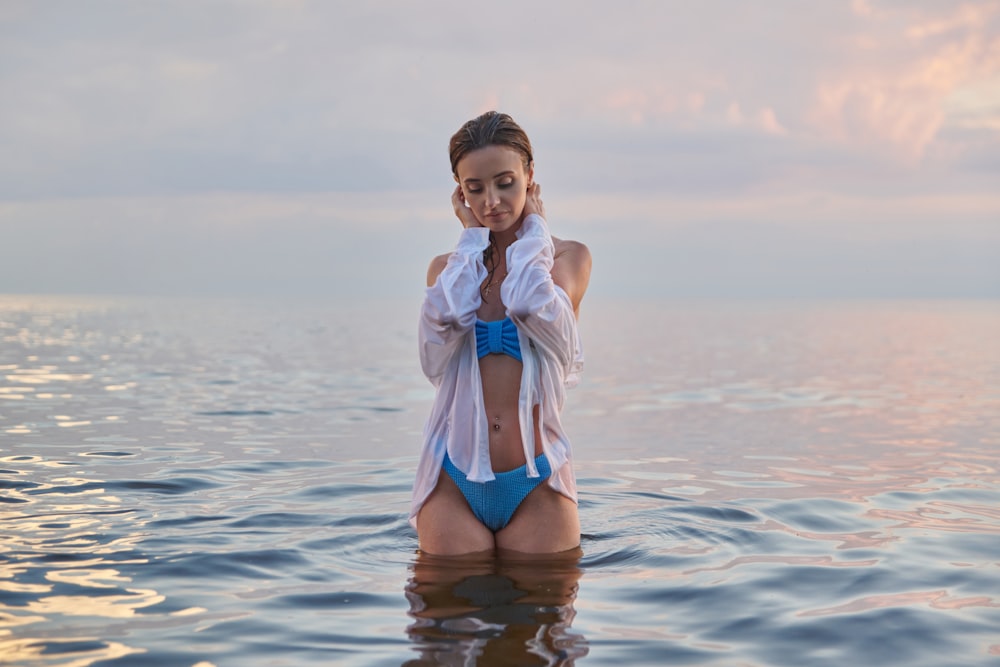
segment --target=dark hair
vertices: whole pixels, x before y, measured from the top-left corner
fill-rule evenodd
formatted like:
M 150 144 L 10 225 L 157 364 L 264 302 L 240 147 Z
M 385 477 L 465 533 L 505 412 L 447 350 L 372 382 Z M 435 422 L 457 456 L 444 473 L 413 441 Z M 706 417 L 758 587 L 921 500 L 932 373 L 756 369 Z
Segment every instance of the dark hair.
M 494 111 L 489 111 L 467 122 L 451 137 L 449 144 L 449 152 L 452 171 L 456 176 L 458 163 L 469 153 L 477 149 L 492 145 L 506 146 L 515 150 L 523 156 L 526 170 L 531 164 L 533 159 L 530 141 L 523 129 L 507 114 Z

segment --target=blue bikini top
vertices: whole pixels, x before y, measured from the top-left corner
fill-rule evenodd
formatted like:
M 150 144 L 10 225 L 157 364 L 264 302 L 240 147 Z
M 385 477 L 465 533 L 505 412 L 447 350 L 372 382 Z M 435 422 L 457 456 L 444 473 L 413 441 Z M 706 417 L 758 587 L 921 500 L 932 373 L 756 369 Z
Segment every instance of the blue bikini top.
M 506 354 L 521 362 L 522 360 L 517 329 L 512 320 L 508 317 L 501 320 L 487 322 L 476 319 L 475 330 L 478 357 L 482 358 L 488 354 L 495 353 Z

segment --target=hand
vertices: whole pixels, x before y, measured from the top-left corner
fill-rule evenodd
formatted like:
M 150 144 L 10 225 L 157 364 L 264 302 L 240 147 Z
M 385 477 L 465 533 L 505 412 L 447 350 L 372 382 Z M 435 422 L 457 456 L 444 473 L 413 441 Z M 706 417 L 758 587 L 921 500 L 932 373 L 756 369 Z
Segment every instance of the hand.
M 460 185 L 455 188 L 451 198 L 455 214 L 462 223 L 464 228 L 483 227 L 476 218 L 473 212 L 467 205 Z
M 528 187 L 526 200 L 524 208 L 524 216 L 531 214 L 537 214 L 544 218 L 546 217 L 543 203 L 541 197 L 540 185 L 536 182 Z

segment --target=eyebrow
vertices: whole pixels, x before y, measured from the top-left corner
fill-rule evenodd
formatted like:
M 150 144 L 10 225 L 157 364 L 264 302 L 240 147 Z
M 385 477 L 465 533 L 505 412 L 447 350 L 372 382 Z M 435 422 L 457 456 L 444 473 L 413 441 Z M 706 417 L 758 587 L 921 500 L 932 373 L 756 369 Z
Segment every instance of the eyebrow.
M 497 179 L 508 175 L 512 176 L 516 173 L 512 170 L 507 170 L 497 174 L 493 176 L 493 179 Z M 478 182 L 482 179 L 474 178 L 463 179 L 465 183 Z

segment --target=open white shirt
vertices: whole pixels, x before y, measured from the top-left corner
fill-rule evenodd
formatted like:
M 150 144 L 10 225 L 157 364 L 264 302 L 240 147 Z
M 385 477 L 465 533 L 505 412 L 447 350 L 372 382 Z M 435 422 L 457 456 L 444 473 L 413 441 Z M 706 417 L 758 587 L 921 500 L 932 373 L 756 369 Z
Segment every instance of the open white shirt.
M 433 286 L 427 288 L 419 323 L 419 347 L 422 369 L 437 391 L 423 434 L 423 447 L 417 469 L 409 521 L 415 528 L 417 513 L 437 484 L 445 453 L 470 481 L 485 482 L 494 479 L 489 452 L 489 424 L 485 411 L 474 329 L 482 299 L 480 289 L 487 276 L 482 254 L 489 244 L 489 229 L 481 227 L 463 229 L 457 246 Z M 539 426 L 543 451 L 553 471 L 547 484 L 573 501 L 577 500 L 575 476 L 572 469 L 571 445 L 562 428 L 560 416 L 567 388 L 575 385 L 583 365 L 583 353 L 573 307 L 568 295 L 551 279 L 555 248 L 544 219 L 535 213 L 526 217 L 507 251 L 508 274 L 501 285 L 500 297 L 518 332 L 523 367 L 521 379 L 518 414 L 528 477 L 539 477 L 535 461 L 533 406 L 539 405 Z

